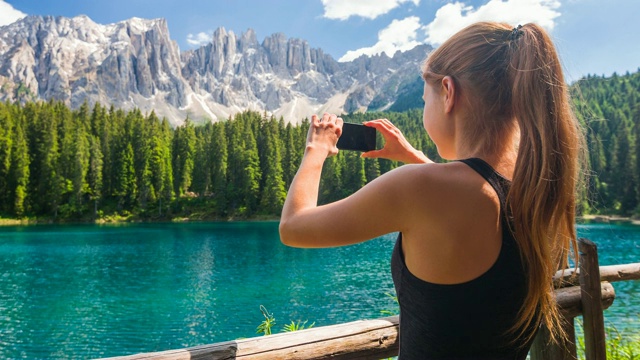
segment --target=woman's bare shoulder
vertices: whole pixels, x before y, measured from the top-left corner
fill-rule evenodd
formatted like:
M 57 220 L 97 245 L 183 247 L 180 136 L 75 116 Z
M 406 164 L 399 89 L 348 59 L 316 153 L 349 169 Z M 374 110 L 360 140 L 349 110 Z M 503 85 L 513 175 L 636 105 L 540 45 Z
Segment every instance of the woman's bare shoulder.
M 398 182 L 400 196 L 402 196 L 403 202 L 411 212 L 421 219 L 429 219 L 433 222 L 442 224 L 442 217 L 454 217 L 459 219 L 476 214 L 483 211 L 489 211 L 495 215 L 499 201 L 495 192 L 491 187 L 478 173 L 462 162 L 452 162 L 448 163 L 436 163 L 417 165 L 407 165 L 395 176 Z
M 486 185 L 490 186 L 478 173 L 462 162 L 452 162 L 448 163 L 436 163 L 413 165 L 406 165 L 399 168 L 394 180 L 400 183 L 402 187 L 408 190 L 433 193 L 468 191 L 472 192 L 481 190 L 480 193 L 485 193 L 484 189 Z

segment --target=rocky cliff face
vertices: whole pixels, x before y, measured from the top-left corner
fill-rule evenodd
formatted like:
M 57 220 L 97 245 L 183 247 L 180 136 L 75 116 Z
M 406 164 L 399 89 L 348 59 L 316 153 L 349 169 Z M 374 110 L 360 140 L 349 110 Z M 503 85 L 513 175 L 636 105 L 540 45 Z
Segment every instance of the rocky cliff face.
M 419 76 L 419 64 L 430 49 L 425 46 L 389 57 L 384 54 L 372 57 L 361 57 L 352 62 L 339 63 L 320 49 L 311 48 L 305 40 L 288 39 L 282 34 L 271 35 L 259 43 L 253 30 L 237 35 L 222 28 L 215 31 L 212 42 L 202 47 L 181 53 L 176 43 L 170 39 L 165 19 L 146 20 L 135 18 L 115 24 L 101 25 L 84 16 L 72 18 L 30 16 L 0 29 L 0 100 L 23 101 L 56 99 L 64 101 L 74 108 L 87 101 L 91 104 L 99 102 L 127 109 L 137 107 L 146 112 L 152 110 L 170 119 L 173 124 L 180 124 L 187 116 L 197 121 L 225 119 L 237 112 L 249 109 L 263 111 L 297 122 L 313 113 L 325 111 L 340 113 L 367 109 L 373 105 L 377 110 L 393 105 L 399 86 Z
M 74 108 L 86 100 L 92 103 L 99 101 L 105 104 L 113 104 L 118 107 L 130 108 L 138 105 L 136 100 L 154 100 L 172 108 L 178 108 L 185 105 L 188 85 L 180 73 L 181 66 L 178 45 L 170 40 L 167 25 L 164 19 L 152 20 L 132 19 L 117 24 L 101 25 L 95 23 L 85 16 L 72 18 L 29 17 L 0 29 L 0 76 L 5 77 L 5 85 L 0 94 L 3 100 L 21 100 L 21 94 L 28 94 L 39 99 L 53 99 L 65 101 Z M 25 89 L 22 93 L 11 91 L 11 87 Z

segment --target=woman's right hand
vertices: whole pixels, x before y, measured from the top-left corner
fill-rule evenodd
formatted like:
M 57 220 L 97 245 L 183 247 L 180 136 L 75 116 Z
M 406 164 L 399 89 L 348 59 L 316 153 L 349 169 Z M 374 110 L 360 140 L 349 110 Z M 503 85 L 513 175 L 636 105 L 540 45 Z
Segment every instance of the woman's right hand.
M 381 133 L 385 141 L 385 145 L 382 149 L 369 151 L 362 154 L 363 158 L 381 158 L 400 161 L 406 163 L 428 163 L 433 162 L 424 155 L 424 154 L 413 147 L 406 139 L 400 130 L 387 119 L 377 119 L 362 123 L 366 126 L 372 127 Z
M 319 150 L 324 157 L 333 156 L 337 154 L 338 150 L 336 146 L 338 139 L 342 133 L 343 119 L 333 114 L 324 113 L 321 118 L 314 114 L 311 119 L 310 127 L 307 136 L 307 145 L 305 150 L 305 154 L 311 150 Z

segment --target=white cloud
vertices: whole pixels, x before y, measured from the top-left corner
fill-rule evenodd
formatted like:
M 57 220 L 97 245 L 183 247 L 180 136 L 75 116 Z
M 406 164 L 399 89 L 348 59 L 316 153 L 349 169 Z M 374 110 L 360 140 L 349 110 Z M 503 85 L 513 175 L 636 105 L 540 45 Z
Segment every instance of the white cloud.
M 375 55 L 384 52 L 389 56 L 393 56 L 396 51 L 403 51 L 410 50 L 422 42 L 417 40 L 419 34 L 423 28 L 420 23 L 420 19 L 414 15 L 401 20 L 393 20 L 390 25 L 378 33 L 378 42 L 373 46 L 347 52 L 339 61 L 350 61 L 362 55 Z
M 0 26 L 8 25 L 18 20 L 28 15 L 20 11 L 15 9 L 9 4 L 2 0 L 0 0 Z
M 347 0 L 322 0 L 324 7 L 324 17 L 331 19 L 346 20 L 352 16 L 359 16 L 364 18 L 373 19 L 381 15 L 383 15 L 398 7 L 403 3 L 412 2 L 415 6 L 419 6 L 420 0 Z
M 473 23 L 480 21 L 491 21 L 506 22 L 514 25 L 535 22 L 549 31 L 554 28 L 556 18 L 561 15 L 557 10 L 560 6 L 560 0 L 489 0 L 485 4 L 475 8 L 460 1 L 446 4 L 436 11 L 433 21 L 426 26 L 422 25 L 419 18 L 414 16 L 399 20 L 394 20 L 389 26 L 378 33 L 378 42 L 372 46 L 350 51 L 340 58 L 339 61 L 350 61 L 362 55 L 374 55 L 384 52 L 391 57 L 397 50 L 406 51 L 422 43 L 426 43 L 436 46 L 441 44 L 456 32 Z M 336 3 L 344 4 L 343 9 L 353 2 L 335 0 Z M 327 4 L 335 2 L 332 0 L 322 0 L 328 10 Z M 345 10 L 342 16 L 350 16 Z
M 435 45 L 441 44 L 457 31 L 473 23 L 480 21 L 493 21 L 506 22 L 514 25 L 534 22 L 548 30 L 552 30 L 555 24 L 555 19 L 561 15 L 557 10 L 560 6 L 560 0 L 490 0 L 485 4 L 476 8 L 466 5 L 462 2 L 449 3 L 443 6 L 436 12 L 434 20 L 426 26 L 427 34 L 426 42 Z
M 187 37 L 187 43 L 193 46 L 202 46 L 212 41 L 212 34 L 210 33 L 200 32 L 200 33 L 193 35 L 195 34 L 188 34 Z

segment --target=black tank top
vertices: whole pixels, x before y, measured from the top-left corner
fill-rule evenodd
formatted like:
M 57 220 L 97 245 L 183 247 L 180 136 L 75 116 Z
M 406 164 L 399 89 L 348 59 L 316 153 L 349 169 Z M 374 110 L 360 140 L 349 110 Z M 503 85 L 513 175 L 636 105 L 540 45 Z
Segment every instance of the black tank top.
M 516 346 L 506 334 L 516 321 L 519 310 L 526 296 L 526 277 L 518 248 L 509 226 L 504 205 L 510 182 L 492 169 L 487 163 L 480 159 L 473 158 L 461 160 L 481 175 L 495 190 L 501 202 L 500 219 L 502 230 L 502 245 L 498 258 L 489 270 L 475 279 L 464 283 L 449 285 L 429 283 L 418 278 L 411 273 L 405 263 L 401 245 L 402 233 L 398 235 L 391 262 L 392 275 L 400 307 L 399 346 L 399 360 L 422 359 L 525 359 L 532 342 L 516 342 Z M 536 331 L 531 327 L 526 333 Z

